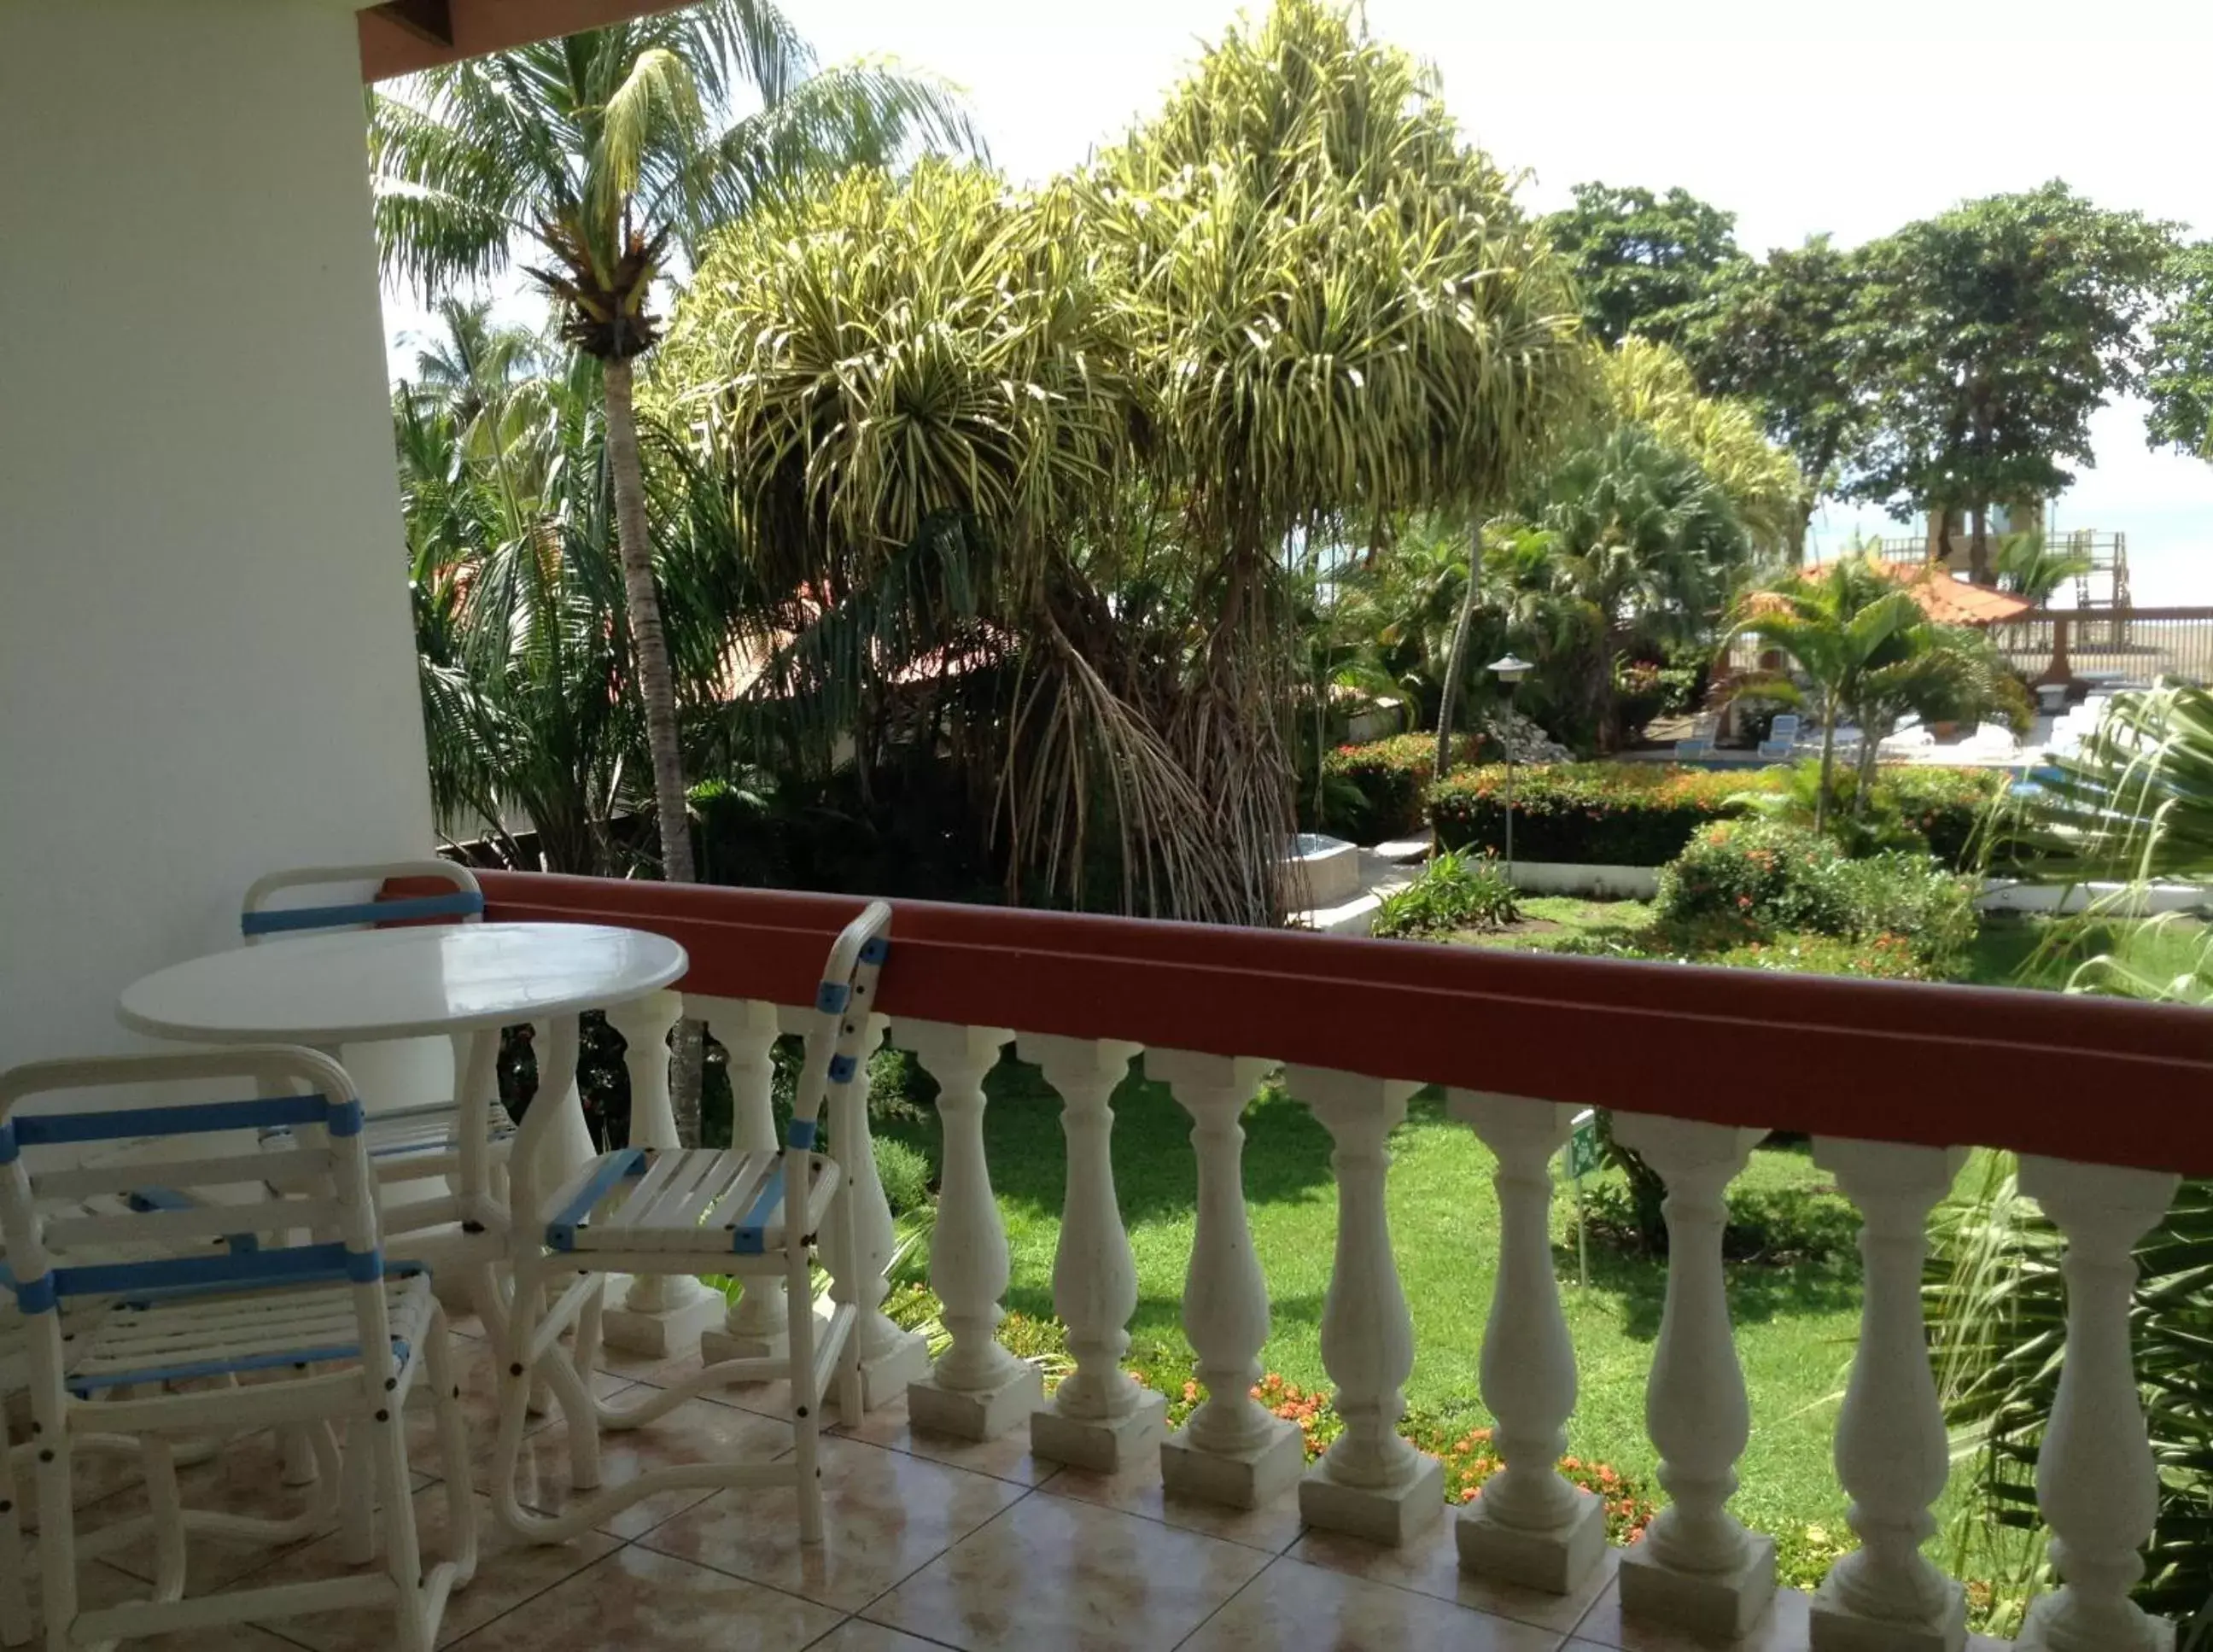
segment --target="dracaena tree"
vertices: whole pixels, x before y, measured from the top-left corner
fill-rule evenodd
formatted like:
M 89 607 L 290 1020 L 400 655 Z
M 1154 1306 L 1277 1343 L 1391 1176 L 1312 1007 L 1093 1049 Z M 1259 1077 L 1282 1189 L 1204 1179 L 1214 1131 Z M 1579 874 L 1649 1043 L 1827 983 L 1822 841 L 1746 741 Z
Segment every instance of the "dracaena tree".
M 635 363 L 661 336 L 655 288 L 712 227 L 738 219 L 813 175 L 892 162 L 920 143 L 973 144 L 957 100 L 940 83 L 875 63 L 822 70 L 788 18 L 767 0 L 712 1 L 428 71 L 373 98 L 369 132 L 377 229 L 384 267 L 430 296 L 520 263 L 553 301 L 563 340 L 600 364 L 607 458 L 636 680 L 648 734 L 663 876 L 686 882 L 693 877 L 675 684 L 655 582 L 633 393 Z

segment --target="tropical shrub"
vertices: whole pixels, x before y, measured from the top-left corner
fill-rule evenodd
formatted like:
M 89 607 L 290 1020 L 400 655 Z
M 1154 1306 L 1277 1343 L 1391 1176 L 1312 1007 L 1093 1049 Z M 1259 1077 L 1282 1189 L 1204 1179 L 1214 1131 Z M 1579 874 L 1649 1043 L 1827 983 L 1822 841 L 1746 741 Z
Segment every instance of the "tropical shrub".
M 930 1173 L 927 1158 L 913 1146 L 894 1138 L 878 1136 L 872 1138 L 875 1163 L 890 1210 L 896 1216 L 928 1204 Z
M 1469 856 L 1448 850 L 1435 856 L 1411 884 L 1383 899 L 1370 930 L 1378 938 L 1411 938 L 1466 929 L 1501 927 L 1518 921 L 1520 914 L 1514 890 L 1499 865 L 1489 856 Z
M 1836 915 L 1826 907 L 1826 876 L 1843 858 L 1832 841 L 1801 826 L 1761 820 L 1718 824 L 1701 832 L 1661 872 L 1654 911 L 1663 924 L 1680 925 L 1718 919 L 1746 927 L 1834 930 Z
M 1733 800 L 1746 789 L 1747 777 L 1661 765 L 1585 763 L 1515 768 L 1513 777 L 1515 850 L 1517 857 L 1535 861 L 1661 867 L 1680 853 L 1702 827 L 1742 812 Z M 1453 775 L 1429 789 L 1429 813 L 1440 847 L 1503 849 L 1507 771 L 1496 765 Z
M 1815 948 L 1835 972 L 1937 979 L 1960 972 L 1976 928 L 1971 884 L 1923 855 L 1891 850 L 1856 859 L 1845 856 L 1830 839 L 1782 820 L 1757 820 L 1720 823 L 1704 832 L 1661 874 L 1654 906 L 1666 944 L 1704 955 L 1704 961 L 1741 961 L 1731 954 L 1742 948 L 1753 967 L 1808 968 L 1802 948 L 1812 936 L 1857 944 L 1863 952 Z M 1789 936 L 1788 952 L 1761 953 L 1782 935 Z
M 1436 748 L 1435 737 L 1426 734 L 1404 734 L 1373 742 L 1338 747 L 1324 759 L 1326 800 L 1314 829 L 1365 844 L 1412 834 L 1424 824 L 1425 808 L 1424 795 L 1433 776 Z M 1485 737 L 1470 734 L 1455 739 L 1455 763 L 1472 764 L 1481 762 Z

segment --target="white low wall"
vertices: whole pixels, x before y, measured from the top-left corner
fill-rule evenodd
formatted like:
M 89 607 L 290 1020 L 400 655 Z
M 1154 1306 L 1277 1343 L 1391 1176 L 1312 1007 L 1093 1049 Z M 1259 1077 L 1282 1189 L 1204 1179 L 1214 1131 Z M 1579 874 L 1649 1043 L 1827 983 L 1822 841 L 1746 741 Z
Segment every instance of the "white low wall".
M 1650 899 L 1656 892 L 1660 869 L 1613 864 L 1515 861 L 1511 879 L 1515 887 L 1536 894 L 1570 894 L 1594 899 Z
M 2111 902 L 2126 886 L 2110 882 L 2071 885 L 2031 885 L 1995 879 L 1986 883 L 1977 901 L 1981 910 L 2040 913 L 2080 913 L 2097 904 Z M 2196 910 L 2213 905 L 2213 891 L 2200 886 L 2174 883 L 2152 885 L 2142 911 L 2133 908 L 2117 908 L 2124 917 Z

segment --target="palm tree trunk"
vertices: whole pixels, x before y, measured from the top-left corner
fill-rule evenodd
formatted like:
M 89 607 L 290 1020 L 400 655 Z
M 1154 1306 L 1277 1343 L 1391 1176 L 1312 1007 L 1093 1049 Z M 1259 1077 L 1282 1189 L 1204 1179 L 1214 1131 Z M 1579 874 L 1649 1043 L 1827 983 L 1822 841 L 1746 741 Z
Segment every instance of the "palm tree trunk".
M 627 357 L 611 357 L 603 362 L 608 452 L 633 659 L 645 713 L 664 881 L 674 882 L 696 881 L 688 820 L 687 795 L 677 724 L 674 675 L 654 576 L 634 411 L 632 361 Z M 698 1103 L 704 1049 L 701 1025 L 687 1018 L 676 1029 L 671 1084 L 673 1109 L 680 1145 L 699 1146 Z
M 1817 835 L 1825 831 L 1832 779 L 1837 704 L 1832 697 L 1824 708 L 1822 744 L 1814 829 Z
M 1994 583 L 1989 564 L 1987 533 L 1987 507 L 1978 502 L 1971 511 L 1970 575 L 1972 583 L 1987 586 Z
M 1448 655 L 1442 690 L 1438 719 L 1437 747 L 1433 766 L 1433 776 L 1441 780 L 1449 773 L 1454 710 L 1465 671 L 1478 600 L 1482 564 L 1482 528 L 1479 523 L 1472 529 L 1468 578 Z

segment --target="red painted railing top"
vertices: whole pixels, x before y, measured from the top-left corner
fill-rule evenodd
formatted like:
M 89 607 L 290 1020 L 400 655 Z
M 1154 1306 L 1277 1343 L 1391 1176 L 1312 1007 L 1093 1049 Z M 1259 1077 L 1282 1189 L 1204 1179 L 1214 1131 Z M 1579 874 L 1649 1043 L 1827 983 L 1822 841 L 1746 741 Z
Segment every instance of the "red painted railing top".
M 2091 997 L 1604 960 L 929 902 L 895 902 L 893 950 L 879 985 L 879 1008 L 892 1015 L 1280 1060 L 1531 1097 L 1749 1125 L 1938 1145 L 1984 1145 L 2127 1166 L 2213 1174 L 2213 1013 Z M 831 937 L 862 905 L 861 898 L 511 873 L 483 873 L 488 920 L 600 922 L 651 930 L 679 941 L 692 956 L 683 990 L 699 996 L 808 1003 Z

